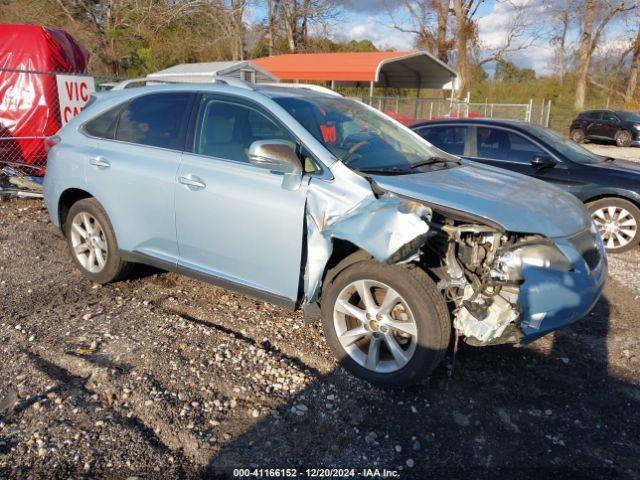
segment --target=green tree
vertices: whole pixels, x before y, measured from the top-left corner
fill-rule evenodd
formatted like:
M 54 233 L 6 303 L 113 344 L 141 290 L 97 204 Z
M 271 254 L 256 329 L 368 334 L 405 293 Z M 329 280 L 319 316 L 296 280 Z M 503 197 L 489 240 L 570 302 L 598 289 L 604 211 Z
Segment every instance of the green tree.
M 535 71 L 530 68 L 520 68 L 512 62 L 506 61 L 501 61 L 497 63 L 494 76 L 494 80 L 510 83 L 514 83 L 525 82 L 533 80 L 536 78 Z

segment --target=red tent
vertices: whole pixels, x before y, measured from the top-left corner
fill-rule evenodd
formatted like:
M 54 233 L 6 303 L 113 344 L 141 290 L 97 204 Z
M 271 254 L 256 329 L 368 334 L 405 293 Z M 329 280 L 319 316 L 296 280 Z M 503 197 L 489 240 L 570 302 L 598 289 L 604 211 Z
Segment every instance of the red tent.
M 61 127 L 55 74 L 46 72 L 85 72 L 89 55 L 87 50 L 78 43 L 66 31 L 33 25 L 0 24 L 0 163 L 44 165 L 46 157 L 43 138 L 53 134 Z

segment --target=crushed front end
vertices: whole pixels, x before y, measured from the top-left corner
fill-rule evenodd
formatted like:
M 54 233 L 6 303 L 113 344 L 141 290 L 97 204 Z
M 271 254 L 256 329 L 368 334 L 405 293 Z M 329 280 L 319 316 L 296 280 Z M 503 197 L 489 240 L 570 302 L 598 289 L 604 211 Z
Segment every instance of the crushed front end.
M 585 316 L 596 303 L 604 285 L 607 269 L 606 255 L 601 239 L 593 227 L 566 238 L 550 239 L 537 235 L 506 232 L 497 225 L 489 225 L 466 218 L 457 218 L 454 212 L 439 213 L 435 206 L 430 231 L 433 235 L 424 247 L 423 264 L 439 279 L 438 286 L 451 307 L 454 326 L 467 343 L 475 345 L 488 345 L 504 343 L 528 343 L 551 331 L 571 323 Z

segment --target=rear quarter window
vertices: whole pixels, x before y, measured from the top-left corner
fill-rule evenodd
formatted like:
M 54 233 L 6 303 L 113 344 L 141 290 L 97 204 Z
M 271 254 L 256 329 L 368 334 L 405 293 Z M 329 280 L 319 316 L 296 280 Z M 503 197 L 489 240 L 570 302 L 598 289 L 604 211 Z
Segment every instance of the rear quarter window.
M 122 108 L 122 104 L 118 106 L 100 114 L 84 124 L 83 129 L 88 135 L 99 138 L 113 139 L 114 137 L 118 117 Z

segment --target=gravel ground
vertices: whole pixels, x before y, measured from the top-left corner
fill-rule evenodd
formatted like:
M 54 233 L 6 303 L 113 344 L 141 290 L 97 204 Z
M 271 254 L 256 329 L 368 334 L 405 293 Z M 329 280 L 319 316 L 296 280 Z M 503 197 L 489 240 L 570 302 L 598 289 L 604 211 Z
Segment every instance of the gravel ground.
M 602 299 L 588 318 L 522 349 L 504 346 L 477 349 L 463 345 L 458 353 L 452 379 L 443 365 L 426 385 L 402 391 L 382 391 L 345 373 L 330 355 L 318 325 L 304 326 L 300 315 L 173 274 L 141 268 L 131 280 L 100 287 L 89 282 L 73 267 L 63 240 L 49 221 L 40 201 L 14 200 L 0 204 L 0 478 L 172 478 L 222 476 L 232 467 L 322 467 L 387 468 L 399 471 L 400 478 L 487 478 L 553 475 L 557 478 L 640 478 L 638 463 L 640 456 L 640 383 L 638 251 L 611 259 L 611 276 Z
M 586 143 L 582 145 L 588 149 L 599 155 L 616 158 L 640 162 L 640 147 L 618 147 L 614 144 L 592 143 Z

